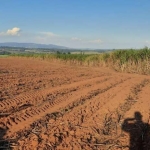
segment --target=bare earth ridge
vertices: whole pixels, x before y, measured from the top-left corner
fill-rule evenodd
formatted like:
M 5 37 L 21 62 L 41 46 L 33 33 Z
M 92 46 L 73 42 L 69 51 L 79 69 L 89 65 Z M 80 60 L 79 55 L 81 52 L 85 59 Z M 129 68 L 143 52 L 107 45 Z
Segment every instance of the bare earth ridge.
M 150 104 L 150 76 L 121 73 L 118 73 L 106 68 L 75 66 L 67 65 L 54 62 L 43 61 L 35 59 L 17 58 L 0 58 L 0 140 L 0 149 L 31 150 L 104 150 L 122 150 L 135 149 L 146 150 L 150 149 L 150 134 L 149 130 Z

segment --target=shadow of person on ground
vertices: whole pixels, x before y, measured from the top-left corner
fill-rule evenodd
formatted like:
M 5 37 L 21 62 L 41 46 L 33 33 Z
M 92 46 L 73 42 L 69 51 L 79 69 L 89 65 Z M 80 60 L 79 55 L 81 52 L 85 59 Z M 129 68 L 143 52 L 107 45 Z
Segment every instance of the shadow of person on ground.
M 129 118 L 125 119 L 122 125 L 122 130 L 129 133 L 130 137 L 130 146 L 129 150 L 150 150 L 150 125 L 148 123 L 144 123 L 142 120 L 142 116 L 140 112 L 135 112 L 134 114 L 134 118 Z
M 4 138 L 4 136 L 5 136 L 8 129 L 3 120 L 3 117 L 5 117 L 5 115 L 3 116 L 4 115 L 0 116 L 0 150 L 11 150 L 12 148 L 10 146 L 10 141 Z
M 4 139 L 4 135 L 6 134 L 7 129 L 0 127 L 0 150 L 7 150 L 5 149 L 10 150 L 8 141 Z

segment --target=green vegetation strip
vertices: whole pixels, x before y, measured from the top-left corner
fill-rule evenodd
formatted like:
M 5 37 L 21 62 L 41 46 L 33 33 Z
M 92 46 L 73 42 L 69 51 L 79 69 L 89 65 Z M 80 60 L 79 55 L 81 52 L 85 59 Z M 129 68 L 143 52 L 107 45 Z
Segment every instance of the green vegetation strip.
M 4 58 L 10 56 L 8 55 L 0 55 L 0 58 Z
M 16 54 L 12 54 L 12 56 L 27 57 L 36 58 L 40 58 L 44 60 L 51 60 L 55 59 L 65 61 L 63 62 L 68 62 L 72 64 L 84 65 L 91 66 L 105 66 L 110 67 L 116 70 L 117 71 L 127 72 L 134 73 L 146 74 L 150 74 L 150 49 L 146 47 L 145 48 L 138 50 L 132 50 L 134 49 L 126 50 L 118 50 L 107 53 L 95 54 L 86 54 L 82 53 L 78 54 L 62 53 L 58 52 L 56 54 L 36 53 L 26 53 Z

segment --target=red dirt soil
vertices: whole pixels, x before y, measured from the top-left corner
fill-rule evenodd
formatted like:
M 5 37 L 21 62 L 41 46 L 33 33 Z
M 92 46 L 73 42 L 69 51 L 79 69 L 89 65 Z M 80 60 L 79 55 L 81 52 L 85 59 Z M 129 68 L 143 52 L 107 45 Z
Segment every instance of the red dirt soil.
M 104 68 L 74 66 L 66 65 L 55 62 L 42 61 L 37 59 L 15 58 L 0 58 L 0 149 L 31 150 L 109 150 L 122 150 L 135 149 L 146 150 L 150 149 L 150 132 L 149 128 L 150 106 L 150 76 L 120 73 Z

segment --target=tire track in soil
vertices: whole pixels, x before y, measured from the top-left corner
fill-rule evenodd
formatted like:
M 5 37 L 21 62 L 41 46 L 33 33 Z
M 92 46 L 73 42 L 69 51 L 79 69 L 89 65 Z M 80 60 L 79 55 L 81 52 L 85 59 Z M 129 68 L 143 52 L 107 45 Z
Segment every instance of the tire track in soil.
M 50 75 L 44 78 L 43 79 L 43 75 L 41 78 L 39 77 L 35 79 L 35 76 L 31 81 L 31 77 L 30 76 L 30 80 L 27 78 L 22 78 L 18 79 L 18 81 L 15 80 L 14 82 L 10 81 L 11 80 L 6 81 L 6 87 L 3 83 L 0 87 L 0 91 L 5 91 L 5 93 L 3 92 L 0 93 L 1 97 L 1 101 L 2 101 L 15 96 L 16 95 L 29 91 L 41 89 L 49 87 L 54 87 L 70 83 L 72 78 L 76 80 L 76 82 L 82 80 L 87 79 L 87 77 L 83 75 L 84 76 L 79 77 L 74 75 L 68 76 L 70 77 L 62 76 L 60 78 L 59 74 L 55 75 Z M 8 86 L 8 82 L 10 83 Z M 6 78 L 5 75 L 4 78 Z M 4 82 L 5 81 L 1 82 L 4 83 Z M 17 76 L 16 78 L 18 78 Z
M 13 99 L 10 99 L 3 101 L 0 102 L 0 111 L 6 112 L 9 113 L 9 112 L 13 113 L 13 110 L 18 111 L 19 111 L 19 107 L 20 107 L 24 105 L 35 105 L 36 107 L 37 103 L 39 105 L 44 102 L 46 98 L 53 97 L 53 99 L 59 95 L 63 94 L 62 95 L 75 90 L 79 90 L 79 89 L 87 86 L 91 86 L 97 82 L 103 82 L 103 80 L 107 80 L 108 77 L 106 77 L 103 75 L 99 76 L 101 77 L 97 77 L 95 78 L 89 79 L 85 81 L 76 82 L 71 84 L 50 89 L 46 89 L 35 92 L 30 93 L 25 95 L 20 95 L 17 97 Z
M 70 94 L 57 99 L 52 103 L 47 102 L 42 106 L 41 106 L 29 111 L 29 115 L 30 114 L 33 116 L 27 118 L 26 116 L 27 112 L 23 113 L 25 114 L 20 114 L 21 117 L 16 117 L 22 122 L 16 121 L 19 124 L 17 124 L 14 122 L 10 124 L 12 124 L 14 123 L 14 125 L 10 125 L 9 127 L 9 131 L 10 133 L 17 132 L 17 131 L 22 129 L 26 127 L 25 126 L 29 126 L 30 124 L 46 115 L 47 113 L 54 112 L 57 110 L 61 110 L 59 109 L 63 108 L 69 104 L 70 104 L 75 101 L 76 101 L 82 97 L 87 95 L 90 91 L 91 93 L 91 89 L 94 90 L 94 89 L 96 90 L 98 89 L 101 84 L 97 85 L 93 85 L 92 87 L 88 87 L 83 89 L 79 91 L 75 91 L 73 95 L 70 95 Z M 111 78 L 111 80 L 105 81 L 105 87 L 107 88 L 109 86 L 113 87 L 113 85 L 118 84 L 122 82 L 122 79 L 117 79 Z M 24 126 L 21 126 L 22 123 Z M 102 87 L 104 88 L 103 84 Z M 12 117 L 15 117 L 15 113 L 14 116 Z M 74 96 L 75 94 L 76 96 L 76 97 Z M 11 116 L 12 115 L 8 116 L 11 117 Z
M 6 100 L 11 98 L 15 95 L 33 90 L 37 90 L 37 88 L 46 88 L 49 83 L 51 86 L 58 86 L 61 84 L 68 84 L 68 81 L 73 81 L 74 83 L 74 80 L 78 81 L 93 77 L 95 76 L 95 77 L 99 75 L 98 72 L 93 74 L 91 73 L 89 69 L 83 69 L 83 70 L 72 67 L 62 65 L 62 68 L 60 68 L 60 65 L 54 64 L 51 66 L 48 65 L 50 64 L 45 62 L 46 66 L 39 65 L 38 68 L 35 63 L 41 64 L 41 62 L 36 61 L 31 62 L 34 64 L 30 64 L 31 59 L 30 61 L 23 59 L 25 60 L 15 60 L 15 62 L 14 63 L 14 59 L 7 59 L 8 63 L 6 64 L 5 65 L 6 58 L 5 61 L 0 60 L 6 71 L 3 72 L 7 72 L 2 74 L 2 78 L 0 73 L 0 80 L 2 80 L 1 84 L 2 84 L 0 87 L 2 87 L 3 89 L 0 88 L 1 93 L 0 91 L 0 94 L 1 100 Z M 35 81 L 36 79 L 40 79 L 45 83 L 33 83 L 34 79 Z M 9 76 L 14 79 L 9 81 Z M 69 74 L 69 77 L 67 73 L 69 68 L 70 76 Z M 26 65 L 21 65 L 22 61 Z M 62 74 L 61 78 L 60 76 L 60 71 Z M 30 66 L 32 68 L 30 68 L 26 66 Z M 5 88 L 4 84 L 5 82 L 6 86 Z M 13 81 L 15 85 L 13 86 Z M 43 62 L 42 62 L 43 65 L 45 63 Z M 47 68 L 51 68 L 52 69 L 47 69 Z M 47 79 L 44 82 L 43 80 Z M 51 81 L 48 80 L 51 79 Z M 17 83 L 18 86 L 16 86 Z M 52 83 L 50 82 L 53 81 Z
M 81 100 L 80 101 L 78 104 L 79 105 L 71 104 L 74 106 L 70 106 L 69 110 L 70 108 L 72 110 L 73 108 L 73 111 L 70 112 L 70 110 L 69 113 L 66 112 L 66 115 L 64 113 L 63 119 L 59 120 L 57 120 L 51 124 L 53 124 L 51 127 L 51 132 L 47 134 L 51 134 L 49 135 L 53 136 L 52 133 L 56 134 L 57 132 L 54 131 L 56 126 L 60 127 L 58 126 L 60 126 L 60 123 L 65 122 L 66 122 L 66 120 L 70 122 L 75 125 L 79 126 L 82 124 L 75 123 L 71 120 L 70 121 L 68 116 L 68 118 L 65 116 L 67 115 L 70 116 L 71 119 L 73 117 L 73 114 L 75 114 L 79 111 L 78 109 L 82 110 L 81 109 L 80 104 L 82 105 L 86 104 Z M 99 94 L 100 95 L 102 94 L 103 95 L 104 93 L 109 92 L 109 90 L 112 92 L 111 90 L 115 88 L 116 88 L 118 92 L 118 90 L 114 85 L 112 89 L 111 87 L 110 90 L 108 86 L 108 91 L 106 90 L 103 94 L 103 92 L 101 94 L 101 92 L 97 95 L 96 94 L 96 98 Z M 89 96 L 86 100 L 94 101 L 92 100 L 95 99 L 95 96 L 94 97 L 90 97 L 89 99 Z M 126 80 L 122 83 L 123 85 L 121 86 L 129 85 L 125 82 L 128 81 L 128 80 L 127 80 Z M 49 115 L 50 118 L 48 119 L 55 117 L 52 115 L 53 116 Z M 59 132 L 63 132 L 61 129 L 61 127 Z M 76 120 L 77 118 L 78 117 L 80 116 L 75 116 Z M 75 107 L 76 111 L 74 111 L 74 109 Z M 64 125 L 67 126 L 67 124 Z M 58 113 L 59 118 L 61 115 L 59 117 L 59 115 Z M 129 78 L 129 82 L 130 80 Z M 66 109 L 65 107 L 64 109 Z M 76 102 L 77 104 L 77 101 Z
M 126 81 L 127 80 L 129 79 L 123 79 L 125 80 L 121 80 L 121 82 L 117 82 L 119 83 L 113 85 L 112 83 L 110 86 L 109 88 L 109 86 L 104 90 L 99 91 L 99 93 L 99 94 L 105 92 L 111 88 L 112 88 L 121 83 Z M 93 91 L 93 97 L 91 95 L 87 96 L 86 95 L 86 100 L 84 97 L 79 100 L 80 101 L 90 100 L 88 99 L 90 98 L 91 99 L 96 96 L 98 93 L 97 94 L 98 91 Z M 74 108 L 75 107 L 77 107 L 76 102 L 72 105 L 74 106 L 69 106 Z M 29 132 L 28 130 L 27 132 Z M 18 134 L 20 134 L 19 132 Z M 94 92 L 95 92 L 95 93 L 94 94 Z M 40 120 L 41 120 L 41 119 L 40 118 Z M 44 120 L 44 122 L 45 122 L 45 121 Z
M 71 110 L 71 114 L 70 113 L 68 114 L 68 118 L 67 117 L 67 115 L 65 119 L 68 119 L 70 118 L 69 116 L 71 116 L 72 112 L 74 114 L 78 114 L 78 118 L 82 118 L 79 116 L 85 116 L 83 121 L 79 121 L 82 123 L 77 123 L 77 122 L 73 124 L 80 124 L 80 125 L 85 122 L 85 125 L 89 119 L 95 114 L 97 113 L 97 111 L 103 108 L 108 103 L 113 99 L 115 99 L 116 96 L 119 96 L 115 93 L 119 93 L 119 95 L 124 95 L 122 94 L 126 95 L 126 93 L 124 93 L 124 90 L 128 90 L 129 91 L 132 86 L 135 83 L 133 83 L 129 85 L 128 82 L 133 79 L 131 78 L 132 79 L 125 80 L 123 83 L 113 87 L 113 88 L 108 89 L 108 91 L 103 93 L 99 93 L 96 97 L 88 99 L 90 100 L 86 102 L 88 103 L 84 103 L 80 105 L 80 106 L 76 108 L 72 111 Z M 75 117 L 74 120 L 71 120 L 71 122 L 74 121 L 78 121 L 77 120 Z M 79 108 L 80 110 L 80 111 L 78 110 Z M 107 102 L 106 100 L 107 98 Z
M 68 120 L 70 119 L 65 116 L 63 116 L 63 121 L 62 118 L 60 122 L 60 119 L 59 121 L 55 121 L 53 124 L 53 128 L 51 128 L 51 133 L 48 133 L 52 135 L 52 131 L 54 128 L 55 130 L 55 127 L 60 125 L 61 122 L 66 122 L 64 121 L 66 120 L 70 122 L 72 122 L 72 124 L 74 124 L 75 127 L 76 125 L 76 123 L 73 122 L 71 121 L 73 120 Z M 88 131 L 84 132 L 83 131 L 83 127 L 82 130 L 80 128 L 78 132 L 77 130 L 75 131 L 79 133 L 80 132 L 81 133 L 79 137 L 81 138 L 81 135 L 86 133 Z M 78 112 L 76 111 L 72 111 L 66 114 L 69 116 L 70 116 L 70 118 L 73 116 L 71 115 L 72 113 L 75 114 Z M 77 123 L 77 127 L 78 126 L 81 127 L 82 123 L 81 124 Z M 123 104 L 122 106 L 126 107 L 127 105 L 127 103 Z M 82 113 L 82 111 L 80 107 L 79 107 L 77 107 L 77 110 L 80 109 Z M 63 132 L 61 128 L 60 127 L 59 132 Z M 132 87 L 135 83 L 132 83 L 133 84 L 128 86 Z M 127 88 L 131 90 L 127 85 L 124 90 Z M 55 132 L 54 130 L 53 133 L 55 133 L 55 134 L 57 133 L 58 135 L 57 131 L 56 133 Z M 76 118 L 80 116 L 75 116 Z M 126 83 L 125 81 L 123 84 Z M 76 142 L 80 145 L 77 141 Z M 89 99 L 92 100 L 92 99 L 93 98 Z M 90 104 L 86 105 L 89 106 L 89 105 Z M 83 122 L 85 123 L 84 120 Z M 78 139 L 77 136 L 76 138 Z M 129 103 L 128 105 L 130 105 Z M 85 115 L 84 113 L 83 115 Z M 76 107 L 75 108 L 76 110 Z M 97 124 L 96 125 L 97 127 Z
M 108 101 L 116 96 L 117 95 L 113 93 L 116 91 L 117 93 L 118 91 L 121 92 L 125 89 L 129 88 L 129 87 L 128 83 L 125 83 L 129 80 L 132 80 L 129 78 L 125 80 L 120 84 L 113 85 L 113 87 L 109 86 L 105 89 L 103 90 L 99 90 L 91 91 L 91 93 L 95 93 L 94 96 L 95 97 L 88 97 L 88 95 L 85 102 L 84 99 L 81 98 L 79 102 L 77 101 L 71 106 L 66 107 L 66 109 L 70 110 L 65 119 L 65 120 L 69 120 L 75 124 L 81 124 L 90 118 L 93 114 L 94 113 L 101 108 L 103 104 L 110 102 Z M 118 87 L 118 86 L 120 87 L 124 86 L 124 89 L 119 90 Z M 70 120 L 69 118 L 72 118 L 72 116 L 75 115 L 73 118 L 74 118 L 74 120 Z M 77 123 L 78 121 L 78 120 L 82 120 L 84 121 L 80 121 L 78 122 L 83 122 L 81 123 Z M 84 119 L 85 120 L 81 119 L 83 115 L 84 117 L 85 115 Z M 79 115 L 77 117 L 75 114 Z M 76 122 L 76 123 L 74 122 L 75 120 Z M 106 101 L 107 98 L 107 102 Z

